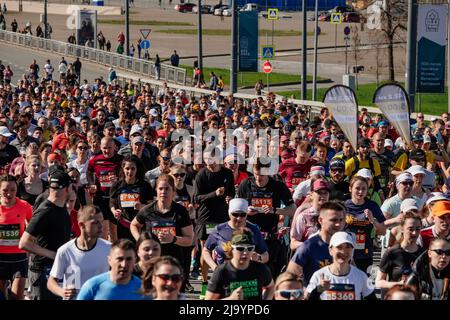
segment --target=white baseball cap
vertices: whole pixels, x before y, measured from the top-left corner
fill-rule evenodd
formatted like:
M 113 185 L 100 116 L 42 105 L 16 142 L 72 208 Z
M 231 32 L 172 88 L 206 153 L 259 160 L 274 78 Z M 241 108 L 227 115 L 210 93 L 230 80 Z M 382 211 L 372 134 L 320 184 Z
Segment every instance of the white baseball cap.
M 154 109 L 151 109 L 149 113 L 150 113 L 151 116 L 157 117 L 159 114 L 157 110 L 153 108 Z
M 330 240 L 329 247 L 335 247 L 340 245 L 344 243 L 348 243 L 352 245 L 352 247 L 355 247 L 354 240 L 353 236 L 349 233 L 341 231 L 334 233 Z
M 396 183 L 397 185 L 405 181 L 413 181 L 411 173 L 407 171 L 405 171 L 398 175 L 396 179 Z
M 394 144 L 392 140 L 390 139 L 385 139 L 384 147 L 392 147 L 393 149 L 394 145 Z
M 373 179 L 373 178 L 372 174 L 370 170 L 366 168 L 362 168 L 364 169 L 360 169 L 357 173 L 356 176 L 360 176 L 365 178 L 368 179 Z
M 413 166 L 409 167 L 407 171 L 413 176 L 417 175 L 418 174 L 426 175 L 426 172 L 424 168 L 420 165 L 415 165 Z
M 240 198 L 235 198 L 229 201 L 229 208 L 228 213 L 230 214 L 234 212 L 243 212 L 247 213 L 248 209 L 248 202 L 246 199 Z
M 428 205 L 432 202 L 443 200 L 449 200 L 445 197 L 444 193 L 440 192 L 432 192 L 426 202 L 426 205 Z
M 419 210 L 416 200 L 412 198 L 407 198 L 409 199 L 404 199 L 401 204 L 400 209 L 401 212 L 405 213 L 411 210 Z
M 428 135 L 424 134 L 423 137 L 423 144 L 427 143 L 431 143 L 431 137 Z
M 141 126 L 137 125 L 133 125 L 130 131 L 130 136 L 131 136 L 136 133 L 142 133 L 142 129 L 143 130 Z
M 12 136 L 12 134 L 6 126 L 0 126 L 0 136 L 8 137 Z

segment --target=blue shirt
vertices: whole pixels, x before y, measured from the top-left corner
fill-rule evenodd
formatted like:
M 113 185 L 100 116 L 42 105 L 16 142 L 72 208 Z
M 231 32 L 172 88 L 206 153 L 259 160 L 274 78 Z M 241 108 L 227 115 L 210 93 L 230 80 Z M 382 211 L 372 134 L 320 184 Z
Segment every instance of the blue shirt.
M 308 283 L 314 272 L 332 263 L 332 258 L 329 252 L 329 244 L 323 241 L 319 235 L 316 235 L 306 240 L 297 250 L 291 260 L 303 268 L 303 272 L 305 281 L 305 287 Z
M 142 300 L 148 298 L 143 296 L 140 292 L 141 284 L 141 280 L 137 277 L 133 275 L 129 283 L 125 285 L 113 283 L 110 279 L 110 272 L 106 272 L 90 279 L 83 285 L 77 297 L 77 300 Z
M 351 198 L 344 203 L 347 210 L 345 231 L 349 231 L 355 234 L 356 236 L 354 255 L 354 259 L 368 259 L 373 258 L 373 240 L 371 237 L 373 226 L 365 216 L 364 211 L 365 209 L 369 209 L 372 213 L 374 218 L 380 223 L 384 223 L 385 218 L 378 204 L 373 201 L 367 199 L 363 205 L 357 205 L 353 203 Z
M 208 250 L 212 252 L 213 259 L 219 266 L 225 262 L 225 253 L 222 247 L 227 243 L 231 241 L 233 234 L 235 230 L 231 228 L 227 221 L 216 226 L 207 239 L 205 246 Z M 247 221 L 246 226 L 248 228 L 253 232 L 254 238 L 255 249 L 257 253 L 261 254 L 268 251 L 267 245 L 262 237 L 261 232 L 258 226 L 254 224 Z

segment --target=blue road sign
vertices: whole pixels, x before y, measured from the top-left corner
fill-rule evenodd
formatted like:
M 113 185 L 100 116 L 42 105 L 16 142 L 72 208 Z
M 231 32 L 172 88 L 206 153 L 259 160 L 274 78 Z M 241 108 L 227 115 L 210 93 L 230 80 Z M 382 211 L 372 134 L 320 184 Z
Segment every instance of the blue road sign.
M 144 39 L 146 40 L 142 40 L 140 44 L 142 50 L 143 49 L 145 50 L 150 48 L 150 40 Z
M 275 57 L 275 53 L 274 46 L 263 46 L 262 49 L 262 58 L 265 59 L 274 59 Z

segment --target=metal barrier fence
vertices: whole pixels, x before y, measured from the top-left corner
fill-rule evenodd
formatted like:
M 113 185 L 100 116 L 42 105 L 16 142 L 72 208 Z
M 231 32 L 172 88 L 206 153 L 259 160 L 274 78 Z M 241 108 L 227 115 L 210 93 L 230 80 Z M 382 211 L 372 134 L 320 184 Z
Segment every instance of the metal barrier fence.
M 141 77 L 151 77 L 156 78 L 155 66 L 154 62 L 109 52 L 93 48 L 76 45 L 60 41 L 50 39 L 46 39 L 10 31 L 0 30 L 0 41 L 16 45 L 67 56 L 78 57 L 81 59 L 120 69 L 125 70 Z M 161 80 L 182 85 L 186 85 L 186 69 L 170 66 L 172 65 L 161 64 L 160 75 Z

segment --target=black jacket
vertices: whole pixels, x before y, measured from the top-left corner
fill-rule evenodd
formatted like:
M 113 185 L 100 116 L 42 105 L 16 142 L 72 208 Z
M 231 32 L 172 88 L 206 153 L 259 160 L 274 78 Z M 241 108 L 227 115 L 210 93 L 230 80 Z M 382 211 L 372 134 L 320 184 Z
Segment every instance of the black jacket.
M 433 282 L 431 278 L 430 271 L 430 263 L 427 250 L 420 255 L 414 263 L 413 268 L 413 273 L 409 277 L 406 284 L 414 286 L 418 289 L 422 300 L 432 300 Z M 443 286 L 443 291 L 441 295 L 440 300 L 450 300 L 449 290 L 449 286 L 450 264 L 441 272 L 444 283 Z

